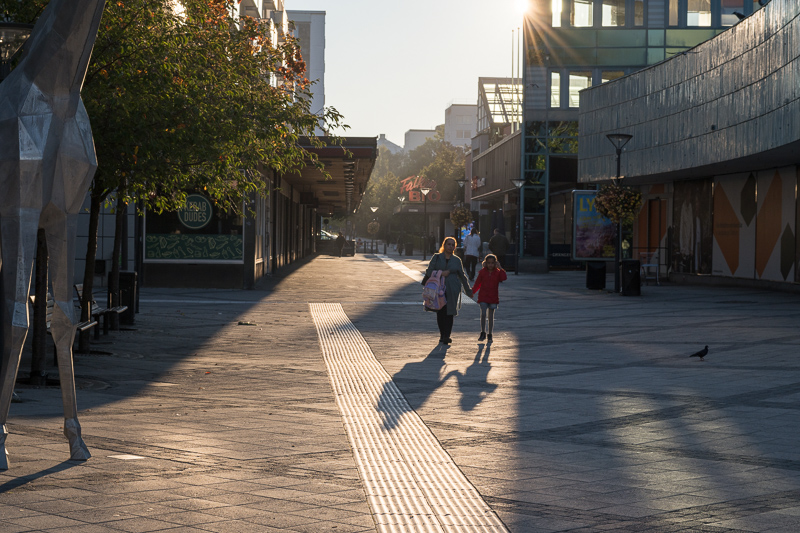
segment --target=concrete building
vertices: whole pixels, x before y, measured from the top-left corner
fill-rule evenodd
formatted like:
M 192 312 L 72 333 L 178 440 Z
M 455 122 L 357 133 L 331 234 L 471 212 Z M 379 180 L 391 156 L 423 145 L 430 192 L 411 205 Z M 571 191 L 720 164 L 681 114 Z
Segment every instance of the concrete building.
M 444 134 L 444 140 L 455 146 L 461 146 L 470 147 L 472 138 L 476 134 L 477 122 L 477 105 L 473 104 L 462 104 L 452 103 L 445 111 Z
M 324 111 L 325 103 L 325 19 L 326 13 L 322 11 L 301 11 L 287 10 L 288 18 L 294 25 L 294 36 L 298 39 L 307 70 L 306 77 L 313 82 L 312 90 L 313 95 L 310 112 L 321 115 Z M 315 131 L 315 135 L 324 135 L 327 133 L 319 126 Z
M 800 4 L 794 0 L 775 0 L 712 39 L 667 60 L 603 86 L 584 91 L 580 96 L 579 179 L 587 184 L 605 181 L 616 172 L 615 151 L 605 136 L 610 133 L 625 133 L 633 136 L 622 155 L 621 167 L 625 185 L 640 187 L 646 198 L 634 230 L 634 246 L 639 250 L 660 252 L 661 272 L 677 280 L 787 286 L 800 282 L 797 188 L 800 166 L 800 93 L 797 74 L 800 69 Z
M 523 72 L 524 98 L 524 136 L 521 140 L 524 184 L 523 207 L 525 224 L 523 248 L 525 256 L 553 261 L 552 252 L 569 248 L 571 241 L 570 220 L 557 214 L 571 211 L 570 189 L 577 187 L 578 121 L 579 96 L 581 91 L 620 78 L 648 66 L 685 53 L 697 45 L 716 36 L 739 21 L 735 11 L 746 17 L 760 8 L 758 0 L 531 0 L 531 7 L 524 20 Z
M 405 133 L 403 149 L 408 152 L 424 144 L 427 139 L 435 138 L 437 130 L 411 129 Z

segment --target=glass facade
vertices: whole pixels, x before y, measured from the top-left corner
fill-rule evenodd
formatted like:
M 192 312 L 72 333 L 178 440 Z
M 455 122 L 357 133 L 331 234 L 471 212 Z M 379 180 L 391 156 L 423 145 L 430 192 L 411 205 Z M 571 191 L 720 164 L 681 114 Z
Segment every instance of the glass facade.
M 687 19 L 687 26 L 698 27 L 709 27 L 712 25 L 711 14 L 711 0 L 688 0 Z
M 594 0 L 572 0 L 572 8 L 570 13 L 571 17 L 570 20 L 573 27 L 593 27 L 593 6 Z
M 589 87 L 592 85 L 592 71 L 569 71 L 569 107 L 573 107 L 575 108 L 579 107 L 579 91 Z
M 607 27 L 614 27 L 625 26 L 625 8 L 626 0 L 603 0 L 602 7 L 602 26 Z

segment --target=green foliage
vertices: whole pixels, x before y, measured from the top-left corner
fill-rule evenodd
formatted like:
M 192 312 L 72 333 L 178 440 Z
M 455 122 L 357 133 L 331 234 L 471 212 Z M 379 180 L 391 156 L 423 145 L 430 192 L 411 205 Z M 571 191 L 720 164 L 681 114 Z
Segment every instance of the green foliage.
M 141 199 L 152 211 L 173 210 L 183 204 L 185 190 L 202 190 L 223 210 L 241 212 L 242 199 L 252 192 L 265 190 L 267 183 L 258 168 L 287 172 L 317 160 L 296 145 L 300 135 L 311 135 L 320 120 L 336 125 L 342 119 L 335 110 L 327 110 L 321 118 L 309 112 L 310 88 L 296 41 L 288 36 L 278 43 L 271 42 L 267 26 L 251 18 L 231 19 L 229 7 L 239 5 L 233 0 L 184 0 L 185 16 L 175 15 L 171 0 L 128 0 L 107 4 L 82 94 L 92 121 L 99 166 L 92 191 L 95 196 L 104 197 L 114 189 L 123 188 L 125 197 Z
M 419 233 L 424 230 L 422 216 L 393 216 L 394 209 L 401 204 L 398 198 L 404 195 L 408 201 L 408 193 L 400 190 L 400 181 L 410 176 L 423 176 L 429 181 L 435 181 L 437 190 L 441 193 L 441 203 L 454 203 L 462 199 L 461 190 L 455 180 L 464 178 L 466 149 L 460 147 L 456 147 L 445 141 L 441 133 L 411 151 L 395 154 L 386 149 L 381 149 L 359 210 L 352 218 L 358 233 L 364 233 L 369 221 L 376 218 L 382 223 L 384 228 L 391 228 L 394 232 Z M 370 207 L 380 207 L 376 213 L 371 212 Z M 390 238 L 385 231 L 384 238 Z

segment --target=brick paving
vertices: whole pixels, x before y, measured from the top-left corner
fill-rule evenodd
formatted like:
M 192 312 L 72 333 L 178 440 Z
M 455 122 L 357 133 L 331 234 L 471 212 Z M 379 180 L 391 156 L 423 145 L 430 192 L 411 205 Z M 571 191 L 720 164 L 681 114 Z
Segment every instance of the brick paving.
M 92 458 L 84 463 L 69 462 L 62 426 L 59 389 L 17 388 L 23 403 L 13 403 L 9 420 L 10 471 L 0 472 L 0 530 L 68 532 L 377 531 L 331 387 L 308 305 L 317 302 L 339 303 L 409 403 L 488 504 L 513 532 L 590 531 L 800 531 L 800 359 L 800 302 L 796 295 L 742 288 L 646 286 L 640 298 L 586 290 L 582 272 L 511 276 L 501 288 L 493 345 L 478 344 L 479 308 L 466 305 L 456 319 L 451 348 L 439 347 L 434 315 L 421 310 L 419 284 L 374 256 L 360 254 L 353 258 L 316 257 L 253 292 L 144 288 L 136 325 L 102 338 L 89 355 L 76 355 L 80 420 Z M 421 258 L 391 257 L 413 271 L 425 268 Z M 708 343 L 710 353 L 703 362 L 687 356 Z

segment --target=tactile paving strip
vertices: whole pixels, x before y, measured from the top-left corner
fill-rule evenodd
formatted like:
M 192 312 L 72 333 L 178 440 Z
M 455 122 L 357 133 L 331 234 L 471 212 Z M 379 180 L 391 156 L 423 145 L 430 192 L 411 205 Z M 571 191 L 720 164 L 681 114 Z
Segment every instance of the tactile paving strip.
M 430 531 L 437 532 L 508 532 L 504 525 L 454 463 L 393 382 L 388 374 L 376 359 L 361 334 L 348 318 L 340 304 L 311 303 L 310 308 L 337 401 L 378 530 L 384 532 Z

